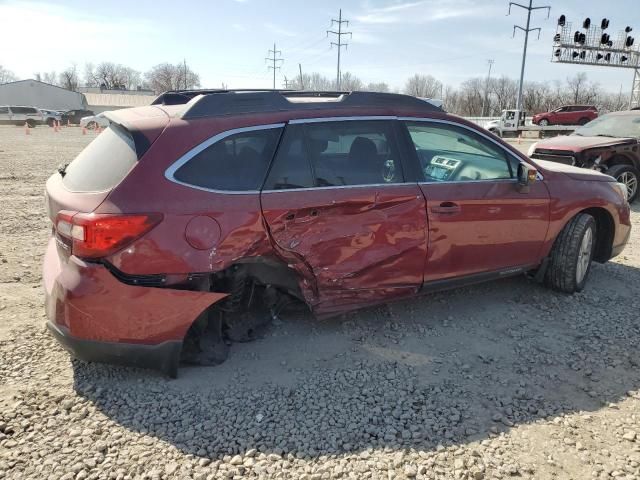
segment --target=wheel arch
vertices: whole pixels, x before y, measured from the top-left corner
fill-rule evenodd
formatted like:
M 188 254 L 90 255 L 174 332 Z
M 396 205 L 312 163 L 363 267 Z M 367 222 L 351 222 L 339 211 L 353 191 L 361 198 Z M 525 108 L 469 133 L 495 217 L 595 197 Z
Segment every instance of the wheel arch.
M 637 160 L 632 158 L 629 156 L 622 153 L 617 153 L 611 157 L 607 162 L 607 167 L 609 168 L 616 165 L 628 165 L 640 170 L 640 159 Z
M 577 213 L 585 213 L 590 215 L 596 220 L 596 243 L 594 251 L 593 259 L 599 263 L 603 263 L 609 260 L 611 256 L 615 231 L 615 223 L 613 218 L 609 211 L 604 208 L 598 207 L 590 207 Z

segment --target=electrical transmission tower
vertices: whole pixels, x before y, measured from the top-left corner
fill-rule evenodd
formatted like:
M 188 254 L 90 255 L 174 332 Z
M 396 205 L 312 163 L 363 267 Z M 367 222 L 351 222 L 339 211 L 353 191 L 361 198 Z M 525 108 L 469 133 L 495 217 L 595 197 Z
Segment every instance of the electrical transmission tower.
M 331 27 L 333 27 L 336 23 L 338 27 L 338 31 L 331 30 L 327 30 L 327 36 L 330 34 L 337 35 L 337 42 L 331 42 L 331 46 L 337 46 L 338 53 L 337 60 L 337 69 L 336 86 L 336 90 L 340 90 L 341 75 L 340 62 L 341 52 L 341 48 L 343 47 L 347 48 L 348 44 L 342 41 L 342 35 L 348 35 L 352 38 L 352 32 L 346 32 L 342 31 L 342 26 L 344 23 L 347 27 L 349 23 L 347 20 L 342 20 L 341 8 L 339 11 L 339 19 L 331 19 Z
M 525 35 L 521 69 L 516 109 L 521 112 L 522 106 L 522 98 L 524 74 L 529 33 L 538 30 L 538 40 L 540 36 L 541 28 L 538 27 L 534 28 L 530 28 L 531 13 L 535 10 L 543 9 L 547 9 L 549 18 L 551 6 L 540 6 L 534 7 L 532 6 L 533 0 L 529 0 L 528 6 L 513 2 L 509 2 L 509 9 L 508 16 L 511 12 L 511 7 L 514 5 L 523 9 L 527 10 L 527 16 L 526 29 L 519 25 L 514 25 L 513 36 L 515 36 L 516 29 L 522 30 Z
M 269 57 L 265 58 L 265 61 L 272 62 L 272 65 L 268 65 L 267 68 L 273 70 L 273 89 L 276 90 L 276 70 L 278 70 L 282 67 L 277 62 L 284 62 L 284 58 L 281 58 L 282 52 L 276 49 L 276 45 L 274 42 L 273 50 L 269 50 Z

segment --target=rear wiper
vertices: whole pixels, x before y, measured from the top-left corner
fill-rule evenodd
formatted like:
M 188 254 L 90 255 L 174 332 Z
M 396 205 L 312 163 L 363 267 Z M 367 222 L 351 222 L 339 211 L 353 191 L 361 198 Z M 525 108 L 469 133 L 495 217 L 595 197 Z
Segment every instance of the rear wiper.
M 69 162 L 68 162 L 58 166 L 57 168 L 58 174 L 59 172 L 61 176 L 64 177 L 66 173 L 66 170 L 69 164 Z

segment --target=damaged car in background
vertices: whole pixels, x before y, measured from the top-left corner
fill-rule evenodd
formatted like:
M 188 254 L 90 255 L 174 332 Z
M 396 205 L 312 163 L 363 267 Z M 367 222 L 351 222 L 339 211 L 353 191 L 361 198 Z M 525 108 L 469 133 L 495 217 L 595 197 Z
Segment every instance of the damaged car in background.
M 417 98 L 396 94 L 355 92 L 227 91 L 167 91 L 150 106 L 107 113 L 110 124 L 77 158 L 51 176 L 46 185 L 46 205 L 53 229 L 44 260 L 47 324 L 54 337 L 77 358 L 154 368 L 176 377 L 180 363 L 207 365 L 223 362 L 232 342 L 250 340 L 286 307 L 302 306 L 321 318 L 420 294 L 524 273 L 558 291 L 571 293 L 583 290 L 593 261 L 605 262 L 622 252 L 631 231 L 627 189 L 607 175 L 562 164 L 530 159 L 481 128 Z
M 632 110 L 611 113 L 600 117 L 577 129 L 573 134 L 566 136 L 560 136 L 535 143 L 530 147 L 528 154 L 533 160 L 546 160 L 596 170 L 610 175 L 626 186 L 628 199 L 631 203 L 638 198 L 638 190 L 640 179 L 640 111 Z

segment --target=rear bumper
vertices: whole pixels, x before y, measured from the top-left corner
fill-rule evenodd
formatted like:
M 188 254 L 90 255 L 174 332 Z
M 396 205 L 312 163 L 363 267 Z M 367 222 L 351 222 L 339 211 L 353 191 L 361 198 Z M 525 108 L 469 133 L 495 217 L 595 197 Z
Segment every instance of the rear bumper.
M 182 342 L 193 321 L 212 304 L 224 298 L 227 294 L 128 285 L 119 281 L 104 265 L 85 262 L 74 256 L 60 255 L 56 240 L 51 237 L 44 260 L 43 276 L 45 291 L 45 305 L 50 329 L 56 338 L 75 356 L 83 360 L 110 362 L 135 366 L 145 366 L 170 372 L 163 358 L 176 364 Z
M 58 342 L 75 358 L 89 362 L 100 362 L 159 370 L 174 378 L 176 378 L 182 345 L 182 341 L 169 341 L 156 345 L 133 344 L 110 342 L 100 342 L 75 338 L 69 334 L 68 330 L 48 321 L 47 328 Z

